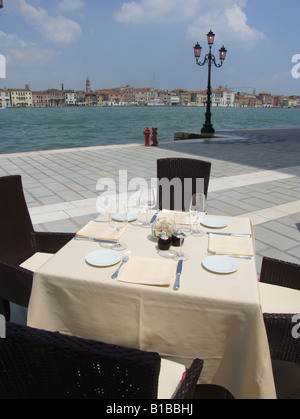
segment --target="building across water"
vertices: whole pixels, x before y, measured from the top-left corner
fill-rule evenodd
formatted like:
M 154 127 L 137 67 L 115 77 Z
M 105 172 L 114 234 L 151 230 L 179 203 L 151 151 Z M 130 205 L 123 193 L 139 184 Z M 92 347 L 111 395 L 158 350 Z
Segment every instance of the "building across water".
M 191 91 L 180 88 L 171 91 L 156 89 L 152 87 L 136 88 L 129 85 L 122 87 L 117 87 L 108 89 L 92 90 L 90 79 L 87 77 L 85 91 L 71 90 L 65 90 L 63 84 L 61 90 L 55 89 L 50 89 L 43 91 L 31 91 L 28 84 L 24 89 L 0 89 L 0 107 L 48 107 L 71 106 L 163 106 L 206 106 L 207 98 L 207 91 Z M 220 85 L 219 88 L 212 90 L 212 106 L 225 107 L 300 107 L 300 97 L 296 96 L 272 95 L 266 92 L 256 94 L 254 89 L 253 93 L 241 92 L 235 93 L 234 91 Z

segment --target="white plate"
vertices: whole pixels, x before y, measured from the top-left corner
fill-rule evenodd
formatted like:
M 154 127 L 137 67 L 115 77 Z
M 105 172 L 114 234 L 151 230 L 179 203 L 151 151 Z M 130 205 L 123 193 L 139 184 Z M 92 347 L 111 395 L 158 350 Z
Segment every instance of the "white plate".
M 105 249 L 101 250 L 93 251 L 86 256 L 86 262 L 90 265 L 98 267 L 105 267 L 114 265 L 118 263 L 122 259 L 122 255 L 120 252 L 109 249 Z
M 219 218 L 207 217 L 200 223 L 203 225 L 210 228 L 223 228 L 228 226 L 228 222 L 226 220 Z
M 122 213 L 118 213 L 116 214 L 115 214 L 111 217 L 116 221 L 123 221 L 125 217 L 124 215 L 126 214 Z M 127 213 L 128 217 L 128 222 L 131 222 L 137 220 L 138 216 L 137 214 L 133 213 Z
M 240 266 L 238 261 L 234 259 L 227 256 L 221 256 L 217 255 L 215 256 L 211 256 L 206 258 L 203 262 L 203 266 L 208 270 L 215 273 L 224 274 L 228 274 L 236 272 L 239 268 Z

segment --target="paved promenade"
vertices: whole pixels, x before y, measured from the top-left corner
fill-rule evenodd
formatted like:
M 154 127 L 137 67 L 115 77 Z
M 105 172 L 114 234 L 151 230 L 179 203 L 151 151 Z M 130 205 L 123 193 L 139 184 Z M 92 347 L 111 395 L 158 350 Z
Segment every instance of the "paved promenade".
M 157 147 L 144 147 L 141 140 L 141 144 L 119 145 L 0 155 L 0 176 L 15 174 L 22 175 L 26 198 L 36 230 L 45 231 L 60 231 L 75 232 L 97 215 L 95 202 L 98 196 L 96 189 L 97 181 L 102 178 L 113 178 L 118 184 L 119 178 L 119 170 L 128 170 L 128 181 L 138 177 L 149 179 L 156 177 L 156 162 L 158 158 L 171 157 L 192 157 L 212 161 L 212 171 L 208 196 L 208 214 L 213 215 L 246 216 L 251 218 L 255 229 L 258 273 L 260 269 L 262 257 L 269 256 L 300 264 L 300 129 L 280 129 L 217 133 L 219 138 L 209 141 L 199 140 L 177 141 L 162 143 Z

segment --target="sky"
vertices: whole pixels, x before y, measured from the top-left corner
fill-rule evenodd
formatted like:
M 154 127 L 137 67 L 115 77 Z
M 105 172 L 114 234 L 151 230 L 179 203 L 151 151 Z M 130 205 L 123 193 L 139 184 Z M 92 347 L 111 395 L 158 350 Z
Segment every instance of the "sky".
M 211 28 L 216 35 L 212 51 L 218 60 L 218 51 L 224 44 L 228 52 L 223 67 L 212 69 L 212 88 L 222 85 L 235 91 L 256 92 L 268 92 L 272 94 L 300 95 L 300 78 L 295 78 L 299 70 L 291 72 L 296 63 L 292 63 L 293 56 L 300 54 L 299 28 L 300 0 L 127 0 L 3 0 L 4 8 L 0 10 L 0 54 L 6 58 L 6 75 L 1 71 L 0 88 L 24 88 L 27 83 L 32 90 L 60 89 L 63 83 L 65 89 L 85 90 L 85 80 L 89 76 L 92 90 L 130 85 L 136 87 L 151 87 L 169 90 L 180 88 L 188 90 L 205 90 L 207 86 L 208 66 L 200 67 L 196 65 L 193 52 L 194 45 L 198 42 L 202 45 L 203 59 L 208 50 L 206 35 Z

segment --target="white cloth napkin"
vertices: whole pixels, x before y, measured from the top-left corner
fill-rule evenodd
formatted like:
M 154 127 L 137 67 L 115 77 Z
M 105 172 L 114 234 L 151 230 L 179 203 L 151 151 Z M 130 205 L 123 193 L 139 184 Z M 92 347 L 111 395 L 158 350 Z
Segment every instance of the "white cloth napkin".
M 188 224 L 190 223 L 189 218 L 190 216 L 188 212 L 181 212 L 165 210 L 163 210 L 158 213 L 158 219 L 165 219 L 163 218 L 174 220 L 174 219 L 176 213 L 176 217 L 175 221 L 179 224 L 183 224 L 181 225 Z
M 176 267 L 176 263 L 174 260 L 160 259 L 144 257 L 133 255 L 127 263 L 123 267 L 120 274 L 118 281 L 146 285 L 159 286 L 166 287 L 170 286 L 171 282 L 175 280 Z
M 226 236 L 210 234 L 209 237 L 209 245 L 208 249 L 211 253 L 222 254 L 226 255 L 226 254 L 247 256 L 253 257 L 254 253 L 253 246 L 253 241 L 251 237 Z
M 102 240 L 117 241 L 119 233 L 107 223 L 105 222 L 99 222 L 91 221 L 81 229 L 76 235 L 78 237 L 89 238 L 93 239 Z M 120 233 L 120 237 L 123 235 L 126 230 L 127 226 L 122 229 Z

